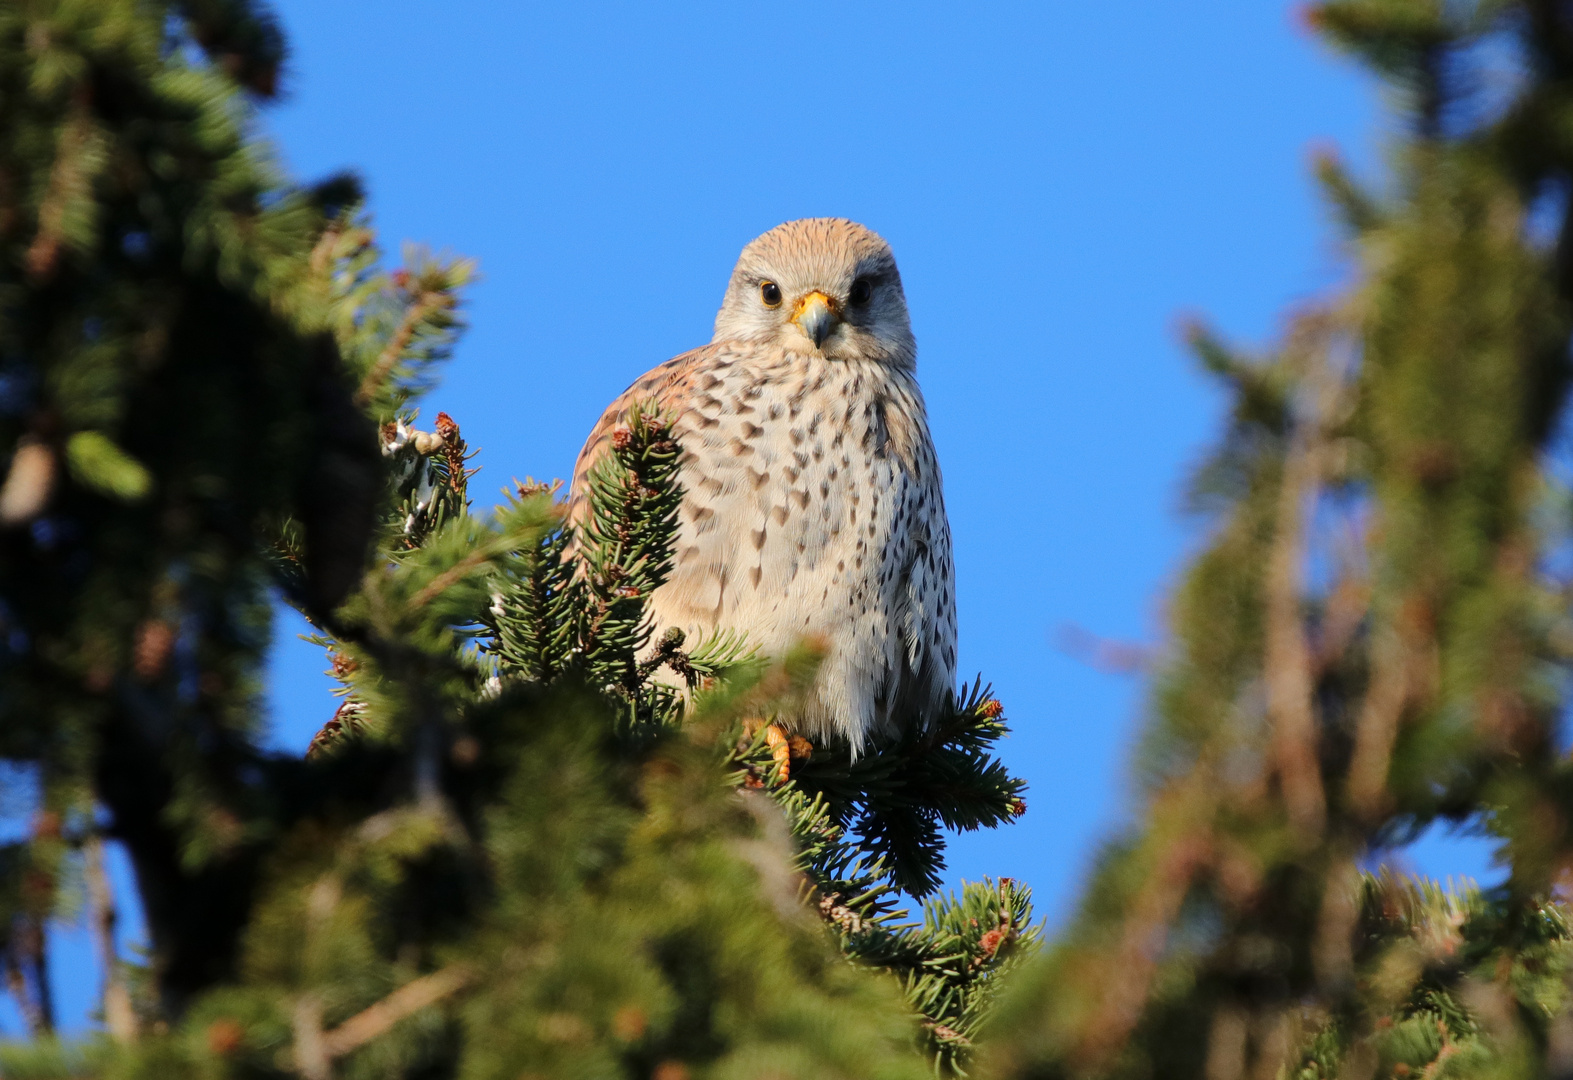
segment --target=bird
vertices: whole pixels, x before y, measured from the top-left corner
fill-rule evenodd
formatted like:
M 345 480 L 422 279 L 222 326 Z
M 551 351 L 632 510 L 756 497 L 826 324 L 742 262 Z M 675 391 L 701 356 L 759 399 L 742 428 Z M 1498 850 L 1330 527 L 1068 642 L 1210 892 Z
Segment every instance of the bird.
M 657 634 L 676 626 L 690 642 L 721 631 L 737 632 L 767 657 L 779 657 L 804 639 L 818 640 L 827 652 L 799 714 L 772 721 L 768 736 L 785 771 L 784 737 L 789 733 L 810 743 L 844 742 L 853 759 L 883 741 L 929 726 L 955 688 L 957 623 L 952 542 L 938 461 L 916 375 L 916 346 L 903 287 L 891 245 L 870 229 L 841 217 L 787 221 L 746 244 L 732 272 L 709 343 L 670 359 L 642 375 L 606 409 L 579 453 L 570 490 L 570 522 L 587 513 L 587 479 L 636 404 L 655 403 L 670 419 L 680 450 L 678 476 L 684 492 L 678 515 L 672 574 L 647 600 Z

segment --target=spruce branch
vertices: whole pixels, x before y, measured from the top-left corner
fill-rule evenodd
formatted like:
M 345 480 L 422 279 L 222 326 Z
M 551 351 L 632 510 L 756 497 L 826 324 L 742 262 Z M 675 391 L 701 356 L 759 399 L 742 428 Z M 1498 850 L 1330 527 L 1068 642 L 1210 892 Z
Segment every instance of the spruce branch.
M 96 229 L 98 210 L 91 188 L 97 173 L 105 166 L 105 156 L 102 139 L 96 134 L 89 87 L 84 84 L 75 89 L 67 121 L 61 131 L 46 191 L 38 209 L 37 231 L 24 257 L 27 274 L 36 282 L 46 280 L 53 274 L 62 249 L 68 244 L 82 251 L 92 246 Z
M 825 964 L 821 927 L 773 788 L 738 806 L 739 773 L 719 767 L 709 709 L 787 709 L 813 678 L 812 649 L 765 670 L 735 634 L 676 640 L 649 619 L 649 597 L 669 577 L 680 490 L 670 423 L 648 408 L 628 419 L 585 519 L 566 528 L 549 490 L 521 488 L 494 514 L 471 508 L 472 453 L 447 413 L 422 432 L 414 406 L 454 344 L 473 263 L 412 252 L 389 272 L 352 181 L 293 186 L 253 133 L 284 47 L 264 9 L 248 0 L 62 5 L 48 0 L 20 14 L 0 6 L 0 342 L 11 409 L 0 512 L 14 528 L 0 530 L 0 614 L 7 642 L 27 638 L 0 666 L 0 751 L 40 777 L 46 799 L 126 848 L 136 870 L 153 953 L 146 968 L 103 954 L 134 1004 L 135 1040 L 0 1048 L 0 1072 L 39 1075 L 387 1072 L 408 1075 L 757 1073 L 759 1060 L 798 1076 L 916 1077 L 926 1071 L 887 982 Z M 113 902 L 95 874 L 97 851 L 40 835 L 0 851 L 0 905 L 10 971 L 34 1010 L 49 1000 L 33 937 L 84 876 L 102 943 Z M 302 760 L 268 746 L 257 711 L 273 585 L 308 615 L 341 683 L 339 708 Z M 856 938 L 888 932 L 899 905 L 884 864 L 818 800 L 806 810 L 816 872 Z M 125 499 L 81 497 L 84 483 Z
M 390 275 L 367 274 L 346 296 L 364 312 L 358 323 L 338 322 L 341 340 L 348 336 L 353 346 L 349 351 L 363 366 L 355 396 L 358 405 L 372 408 L 381 418 L 394 417 L 410 398 L 430 385 L 430 370 L 449 355 L 463 323 L 459 314 L 462 290 L 475 279 L 475 265 L 468 259 L 441 260 L 413 247 L 406 254 L 406 266 Z
M 384 385 L 397 366 L 406 358 L 406 352 L 418 328 L 437 314 L 452 309 L 453 299 L 444 293 L 422 291 L 406 307 L 400 322 L 380 354 L 362 379 L 356 393 L 356 402 L 363 406 L 370 404 L 374 397 L 383 390 Z
M 368 1007 L 321 1036 L 321 1054 L 329 1061 L 345 1055 L 384 1035 L 399 1022 L 453 995 L 475 981 L 473 971 L 465 965 L 454 964 L 411 980 L 380 1001 Z
M 1025 811 L 1025 783 L 1011 776 L 999 760 L 991 756 L 994 743 L 1009 731 L 1000 706 L 979 679 L 927 726 L 910 724 L 898 740 L 856 760 L 834 753 L 817 753 L 794 778 L 807 791 L 825 794 L 840 824 L 853 825 L 869 844 L 888 857 L 899 886 L 919 898 L 936 888 L 943 865 L 941 828 L 971 830 L 1011 823 Z

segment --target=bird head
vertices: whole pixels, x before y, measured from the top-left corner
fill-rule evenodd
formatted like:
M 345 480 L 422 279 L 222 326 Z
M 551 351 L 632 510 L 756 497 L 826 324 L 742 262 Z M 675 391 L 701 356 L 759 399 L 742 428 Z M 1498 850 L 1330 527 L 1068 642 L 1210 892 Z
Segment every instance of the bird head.
M 871 360 L 910 370 L 915 364 L 916 347 L 900 278 L 890 246 L 873 231 L 845 219 L 823 218 L 785 222 L 746 245 L 737 263 L 716 321 L 714 339 L 774 343 L 791 351 L 821 355 L 832 360 Z

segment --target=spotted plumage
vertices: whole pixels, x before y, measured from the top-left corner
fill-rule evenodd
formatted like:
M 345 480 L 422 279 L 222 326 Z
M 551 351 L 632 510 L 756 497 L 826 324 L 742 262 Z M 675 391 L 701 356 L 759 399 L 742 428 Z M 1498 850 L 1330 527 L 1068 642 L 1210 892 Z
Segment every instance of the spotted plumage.
M 767 655 L 779 655 L 806 636 L 820 639 L 829 649 L 806 714 L 787 720 L 811 739 L 839 735 L 857 752 L 873 737 L 898 733 L 903 725 L 925 722 L 955 685 L 956 641 L 953 561 L 939 470 L 915 373 L 916 351 L 896 263 L 886 241 L 861 226 L 839 219 L 812 219 L 782 224 L 746 246 L 733 273 L 711 344 L 671 359 L 640 378 L 608 408 L 580 453 L 574 476 L 574 514 L 583 514 L 585 477 L 634 403 L 655 400 L 676 419 L 674 432 L 684 450 L 680 477 L 684 488 L 672 578 L 650 598 L 657 630 L 680 626 L 694 639 L 720 627 L 740 631 Z

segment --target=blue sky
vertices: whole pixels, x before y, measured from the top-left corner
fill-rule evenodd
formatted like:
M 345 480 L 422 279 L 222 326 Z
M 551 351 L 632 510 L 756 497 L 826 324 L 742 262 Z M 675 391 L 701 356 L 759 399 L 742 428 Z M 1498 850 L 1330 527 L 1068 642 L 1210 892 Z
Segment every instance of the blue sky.
M 307 180 L 349 167 L 362 175 L 386 246 L 412 241 L 478 258 L 482 275 L 467 312 L 472 325 L 425 413 L 450 412 L 481 453 L 480 498 L 517 476 L 562 477 L 603 406 L 645 368 L 705 341 L 736 253 L 753 236 L 788 218 L 851 216 L 893 243 L 908 294 L 957 552 L 962 671 L 992 681 L 1015 727 L 1004 756 L 1029 783 L 1029 813 L 1011 828 L 954 840 L 949 881 L 1005 874 L 1030 883 L 1051 923 L 1066 915 L 1097 842 L 1119 824 L 1126 801 L 1123 762 L 1143 702 L 1140 680 L 1096 669 L 1058 647 L 1065 627 L 1148 647 L 1161 641 L 1163 591 L 1201 535 L 1178 511 L 1181 482 L 1216 430 L 1223 401 L 1176 342 L 1177 319 L 1199 313 L 1240 342 L 1268 341 L 1288 308 L 1331 287 L 1343 272 L 1333 232 L 1308 176 L 1308 148 L 1333 143 L 1366 172 L 1380 164 L 1380 105 L 1368 80 L 1297 27 L 1289 6 L 1255 0 L 961 5 L 911 2 L 820 6 L 428 3 L 288 0 L 276 4 L 292 44 L 287 100 L 264 120 L 291 172 Z M 293 639 L 301 624 L 283 619 L 270 671 L 275 742 L 301 749 L 333 709 L 320 652 Z M 61 1013 L 78 1028 L 94 989 L 84 938 L 60 935 Z M 1479 846 L 1431 842 L 1411 856 L 1430 873 L 1485 871 Z

